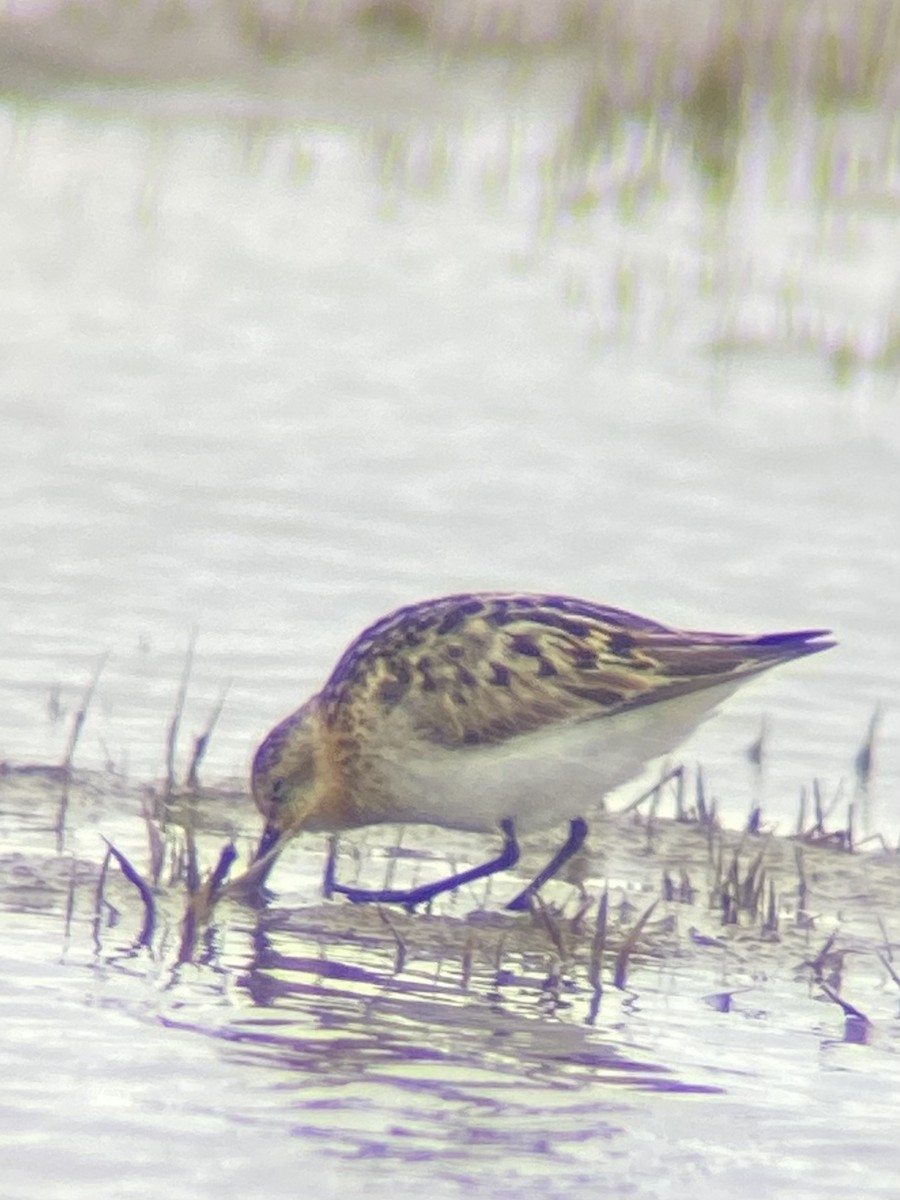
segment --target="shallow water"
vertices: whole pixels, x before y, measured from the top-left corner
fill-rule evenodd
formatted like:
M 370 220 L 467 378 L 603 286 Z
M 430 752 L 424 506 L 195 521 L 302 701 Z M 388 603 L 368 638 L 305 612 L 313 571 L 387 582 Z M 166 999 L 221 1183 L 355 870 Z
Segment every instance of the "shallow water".
M 752 629 L 832 625 L 841 647 L 748 687 L 684 749 L 735 824 L 760 797 L 766 820 L 793 828 L 799 790 L 817 777 L 839 827 L 854 789 L 853 762 L 876 702 L 884 705 L 869 792 L 857 796 L 857 828 L 897 833 L 900 538 L 900 429 L 893 308 L 897 282 L 895 122 L 877 111 L 752 110 L 717 175 L 687 119 L 587 110 L 591 69 L 579 55 L 442 59 L 380 43 L 355 60 L 324 48 L 284 75 L 185 87 L 27 86 L 0 106 L 0 493 L 4 574 L 0 589 L 0 760 L 59 762 L 90 675 L 107 651 L 74 761 L 96 772 L 79 781 L 57 855 L 58 778 L 0 775 L 0 902 L 4 1195 L 17 1196 L 297 1194 L 457 1194 L 570 1196 L 588 1186 L 619 1195 L 895 1194 L 897 991 L 876 953 L 896 954 L 896 868 L 834 855 L 821 867 L 814 952 L 840 919 L 849 944 L 843 986 L 874 1023 L 865 1045 L 798 967 L 808 949 L 798 930 L 773 948 L 758 938 L 698 951 L 690 926 L 720 933 L 703 899 L 657 926 L 624 994 L 608 988 L 593 1027 L 583 956 L 562 980 L 552 939 L 529 919 L 488 918 L 503 890 L 467 894 L 416 920 L 320 903 L 321 843 L 294 847 L 276 876 L 277 900 L 262 915 L 234 906 L 219 916 L 204 962 L 176 970 L 179 901 L 167 897 L 153 953 L 132 949 L 141 919 L 138 897 L 113 871 L 109 884 L 120 922 L 94 929 L 94 889 L 107 835 L 144 870 L 148 853 L 138 785 L 158 779 L 191 627 L 199 628 L 177 766 L 227 685 L 203 775 L 242 778 L 258 738 L 319 685 L 348 640 L 387 609 L 415 598 L 474 587 L 551 589 L 622 605 L 684 626 Z M 622 848 L 595 832 L 586 883 L 595 897 L 606 878 L 641 911 L 658 892 L 660 874 L 703 850 L 668 841 L 648 857 L 643 833 Z M 412 834 L 397 869 L 418 872 L 482 858 L 485 841 Z M 248 847 L 256 825 L 246 794 L 203 803 L 207 859 L 227 832 Z M 342 869 L 382 876 L 393 842 L 382 830 L 345 846 Z M 744 757 L 766 713 L 768 758 L 760 781 Z M 709 1000 L 736 987 L 730 1012 Z
M 133 945 L 143 918 L 136 891 L 111 870 L 98 908 L 99 855 L 88 857 L 99 826 L 144 870 L 140 794 L 88 775 L 75 781 L 68 804 L 76 851 L 55 855 L 53 827 L 60 780 L 12 771 L 0 779 L 3 844 L 0 901 L 4 970 L 0 1143 L 6 1196 L 86 1197 L 105 1187 L 129 1196 L 293 1195 L 300 1184 L 313 1196 L 330 1196 L 361 1188 L 378 1197 L 394 1194 L 570 1196 L 601 1180 L 610 1194 L 626 1196 L 794 1194 L 808 1198 L 836 1188 L 892 1196 L 896 1106 L 893 1083 L 900 1044 L 897 989 L 877 955 L 897 955 L 895 922 L 900 886 L 897 855 L 864 858 L 825 848 L 803 850 L 813 925 L 798 923 L 792 846 L 771 842 L 766 859 L 780 898 L 778 938 L 762 936 L 752 921 L 724 928 L 708 905 L 708 833 L 695 825 L 610 821 L 595 832 L 595 849 L 582 869 L 589 896 L 610 880 L 610 958 L 667 871 L 688 871 L 699 898 L 659 905 L 629 967 L 626 991 L 607 986 L 593 1016 L 588 960 L 594 908 L 580 932 L 573 923 L 579 894 L 563 881 L 547 890 L 561 917 L 511 917 L 498 906 L 518 885 L 510 879 L 445 898 L 430 916 L 320 902 L 321 850 L 298 845 L 273 877 L 277 898 L 261 911 L 225 902 L 189 965 L 176 966 L 182 888 L 164 886 L 159 897 L 153 949 Z M 246 798 L 209 792 L 199 803 L 206 859 L 226 829 L 247 843 Z M 846 1017 L 812 980 L 808 964 L 837 930 L 827 979 L 865 1018 Z M 438 870 L 426 835 L 398 864 L 398 872 Z M 363 870 L 383 872 L 386 860 L 374 842 L 364 853 Z M 463 834 L 444 843 L 451 859 L 466 854 Z M 763 845 L 757 838 L 744 852 L 744 867 Z
M 702 755 L 719 798 L 739 820 L 749 805 L 742 750 L 770 714 L 770 815 L 793 820 L 799 787 L 818 774 L 830 790 L 848 773 L 876 702 L 886 705 L 873 802 L 882 827 L 897 823 L 886 803 L 900 780 L 896 715 L 900 627 L 891 603 L 900 582 L 900 442 L 896 371 L 862 361 L 835 375 L 833 354 L 876 354 L 895 277 L 892 223 L 872 202 L 845 215 L 811 177 L 781 181 L 777 131 L 761 116 L 744 133 L 743 168 L 727 206 L 711 199 L 692 170 L 690 145 L 622 117 L 587 155 L 575 137 L 578 73 L 534 63 L 519 80 L 481 60 L 424 88 L 415 59 L 406 80 L 414 111 L 322 91 L 322 65 L 314 71 L 317 119 L 278 119 L 274 99 L 236 93 L 232 118 L 201 116 L 222 99 L 205 92 L 78 93 L 77 103 L 8 102 L 0 115 L 7 165 L 0 193 L 4 349 L 0 454 L 5 574 L 0 600 L 4 756 L 12 760 L 60 758 L 80 696 L 100 655 L 109 651 L 78 759 L 156 779 L 191 626 L 200 632 L 184 732 L 199 732 L 223 687 L 231 685 L 208 757 L 211 776 L 242 775 L 260 734 L 314 689 L 358 629 L 400 602 L 466 588 L 548 589 L 596 598 L 688 626 L 744 629 L 833 626 L 841 648 L 748 689 L 687 751 Z M 838 118 L 808 130 L 809 160 L 844 147 Z M 890 136 L 873 113 L 860 147 Z M 573 210 L 572 189 L 595 193 L 606 171 L 605 191 Z M 621 207 L 642 176 L 650 177 L 635 209 Z M 299 71 L 298 106 L 314 92 Z M 396 79 L 404 60 L 391 58 L 383 69 Z M 378 72 L 363 78 L 380 97 Z

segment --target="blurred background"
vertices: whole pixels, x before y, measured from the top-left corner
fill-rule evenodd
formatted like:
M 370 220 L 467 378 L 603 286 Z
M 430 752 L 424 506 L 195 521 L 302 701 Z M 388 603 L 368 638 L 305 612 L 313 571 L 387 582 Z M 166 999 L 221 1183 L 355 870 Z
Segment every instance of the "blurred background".
M 900 683 L 900 9 L 889 0 L 457 0 L 6 2 L 0 17 L 0 759 L 59 761 L 88 681 L 102 663 L 77 764 L 152 781 L 164 771 L 166 729 L 193 629 L 197 639 L 183 730 L 197 734 L 227 688 L 205 769 L 210 778 L 241 777 L 264 732 L 319 686 L 350 638 L 392 606 L 440 593 L 473 588 L 555 590 L 623 606 L 681 626 L 741 630 L 832 626 L 841 647 L 748 688 L 690 744 L 726 814 L 741 821 L 756 786 L 745 752 L 766 716 L 765 813 L 791 826 L 800 786 L 853 787 L 855 757 L 880 704 L 867 818 L 870 828 L 896 829 L 900 786 L 900 725 L 892 708 Z
M 794 830 L 802 791 L 810 830 L 816 786 L 831 829 L 900 834 L 900 5 L 878 0 L 0 0 L 0 1079 L 0 1189 L 8 1200 L 278 1198 L 350 1196 L 571 1200 L 575 1195 L 896 1199 L 897 854 L 862 856 L 671 822 L 594 824 L 585 900 L 571 884 L 550 885 L 566 904 L 540 920 L 499 913 L 509 880 L 448 895 L 441 915 L 321 902 L 324 838 L 297 839 L 280 863 L 269 905 L 224 904 L 183 956 L 185 885 L 196 823 L 202 873 L 232 835 L 244 852 L 259 834 L 245 778 L 256 743 L 324 681 L 346 644 L 370 621 L 408 601 L 469 588 L 566 591 L 687 627 L 754 631 L 831 626 L 840 646 L 748 685 L 679 752 L 735 828 L 761 802 L 761 829 Z M 490 839 L 380 828 L 341 841 L 339 878 L 370 883 L 484 861 Z M 184 780 L 192 744 L 222 704 L 201 775 L 217 788 L 153 821 L 146 785 Z M 111 844 L 157 887 L 154 909 L 104 853 Z M 593 899 L 610 889 L 601 1009 Z M 757 892 L 753 916 L 728 926 L 728 888 Z M 166 741 L 183 688 L 181 733 L 170 765 Z M 64 761 L 77 733 L 74 773 L 27 769 Z M 646 920 L 626 985 L 618 965 Z M 662 880 L 683 890 L 649 915 Z M 647 786 L 646 776 L 612 799 L 622 806 Z

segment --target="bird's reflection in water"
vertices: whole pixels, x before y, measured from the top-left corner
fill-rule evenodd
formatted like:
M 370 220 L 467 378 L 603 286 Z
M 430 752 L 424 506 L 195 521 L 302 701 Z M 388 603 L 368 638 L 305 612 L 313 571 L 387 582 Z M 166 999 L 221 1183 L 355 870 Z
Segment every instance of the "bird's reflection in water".
M 528 1156 L 554 1156 L 566 1147 L 614 1138 L 636 1092 L 714 1092 L 718 1089 L 679 1080 L 664 1066 L 637 1056 L 629 1048 L 620 993 L 610 1006 L 615 1015 L 606 1026 L 587 1026 L 588 990 L 559 973 L 536 931 L 527 921 L 483 914 L 478 921 L 385 914 L 373 908 L 323 906 L 304 910 L 259 912 L 251 935 L 252 956 L 237 985 L 251 1005 L 220 1030 L 232 1056 L 249 1067 L 275 1069 L 274 1086 L 291 1099 L 298 1133 L 321 1140 L 327 1153 L 473 1163 L 473 1155 L 515 1154 L 523 1170 Z

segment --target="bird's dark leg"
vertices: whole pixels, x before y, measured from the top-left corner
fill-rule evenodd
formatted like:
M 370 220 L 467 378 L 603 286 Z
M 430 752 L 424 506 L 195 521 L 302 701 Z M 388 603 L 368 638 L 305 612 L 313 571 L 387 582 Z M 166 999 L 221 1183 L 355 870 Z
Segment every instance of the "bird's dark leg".
M 409 909 L 429 901 L 440 894 L 514 866 L 519 857 L 519 849 L 512 821 L 505 818 L 500 824 L 504 839 L 503 848 L 497 857 L 481 865 L 439 881 L 408 890 L 393 890 L 369 891 L 335 883 L 335 854 L 332 846 L 328 857 L 323 884 L 323 894 L 328 897 L 335 893 L 347 896 L 353 903 L 375 902 L 404 904 Z
M 557 873 L 560 867 L 578 851 L 584 842 L 589 827 L 581 817 L 571 820 L 569 835 L 565 843 L 533 880 L 511 901 L 506 906 L 507 910 L 516 911 L 528 911 L 531 899 L 545 883 Z

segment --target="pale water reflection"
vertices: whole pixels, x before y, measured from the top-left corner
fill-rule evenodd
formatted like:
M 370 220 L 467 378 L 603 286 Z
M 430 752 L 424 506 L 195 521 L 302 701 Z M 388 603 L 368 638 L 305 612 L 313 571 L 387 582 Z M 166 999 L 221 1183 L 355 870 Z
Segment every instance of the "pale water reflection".
M 176 884 L 161 888 L 153 948 L 135 949 L 141 916 L 138 892 L 113 871 L 99 894 L 100 828 L 147 870 L 140 796 L 90 776 L 73 782 L 70 816 L 78 831 L 79 857 L 54 851 L 59 778 L 11 772 L 0 778 L 3 854 L 0 860 L 0 940 L 7 983 L 0 995 L 4 1195 L 79 1197 L 114 1188 L 128 1195 L 244 1196 L 335 1195 L 362 1188 L 372 1195 L 570 1196 L 601 1181 L 614 1194 L 648 1197 L 688 1190 L 701 1197 L 790 1193 L 811 1198 L 831 1186 L 864 1186 L 867 1197 L 892 1195 L 898 992 L 883 963 L 896 955 L 897 857 L 731 838 L 745 866 L 762 852 L 778 901 L 778 934 L 745 918 L 722 927 L 711 883 L 717 837 L 694 822 L 610 820 L 598 827 L 581 886 L 560 882 L 547 891 L 554 908 L 543 917 L 505 915 L 489 889 L 466 889 L 429 914 L 320 902 L 323 846 L 296 846 L 272 879 L 278 894 L 262 909 L 223 904 L 190 964 L 176 965 L 183 894 Z M 209 793 L 199 801 L 202 858 L 207 863 L 226 832 L 250 844 L 247 796 Z M 611 960 L 627 931 L 676 865 L 693 881 L 694 890 L 661 902 L 630 963 L 625 991 L 611 985 Z M 599 1010 L 589 981 L 596 896 L 610 880 L 610 943 Z M 433 843 L 410 835 L 399 871 L 439 869 Z M 866 1015 L 851 1023 L 815 980 L 816 958 L 824 981 Z M 801 912 L 796 853 L 801 853 L 806 889 Z M 465 854 L 463 834 L 444 852 Z
M 842 386 L 810 354 L 770 344 L 720 355 L 697 354 L 696 323 L 713 339 L 722 293 L 698 291 L 692 272 L 706 253 L 702 203 L 688 245 L 692 268 L 671 257 L 668 191 L 648 197 L 637 226 L 607 206 L 546 238 L 534 207 L 484 197 L 478 173 L 509 135 L 498 119 L 459 141 L 442 188 L 385 210 L 364 137 L 307 127 L 302 134 L 316 168 L 298 178 L 287 168 L 300 134 L 274 131 L 270 152 L 251 169 L 242 158 L 243 128 L 166 120 L 161 158 L 153 151 L 155 127 L 110 116 L 5 111 L 16 164 L 0 192 L 6 326 L 1 465 L 6 586 L 1 595 L 5 755 L 16 760 L 61 756 L 73 711 L 99 654 L 111 651 L 80 749 L 81 761 L 155 779 L 191 625 L 201 630 L 186 722 L 198 732 L 224 685 L 232 684 L 208 759 L 212 773 L 243 775 L 255 740 L 323 680 L 347 640 L 397 603 L 464 588 L 546 588 L 622 605 L 679 624 L 740 629 L 832 625 L 840 650 L 742 694 L 696 742 L 722 801 L 739 818 L 748 807 L 741 749 L 755 736 L 762 710 L 771 715 L 770 800 L 773 815 L 792 818 L 800 786 L 819 774 L 832 789 L 848 773 L 876 702 L 886 705 L 875 787 L 889 797 L 900 772 L 892 697 L 897 694 L 900 626 L 890 605 L 900 577 L 900 424 L 893 380 L 873 370 Z M 614 277 L 623 254 L 648 288 L 664 277 L 673 307 L 665 322 L 642 291 L 589 307 L 596 317 L 620 310 L 650 324 L 597 339 L 593 316 L 563 286 L 573 254 L 586 272 Z M 552 139 L 552 115 L 528 118 L 536 146 L 509 170 L 518 189 L 535 175 Z M 138 211 L 149 171 L 155 191 L 151 215 Z M 634 241 L 654 247 L 651 260 L 632 260 Z M 881 805 L 877 817 L 890 828 L 896 816 Z

